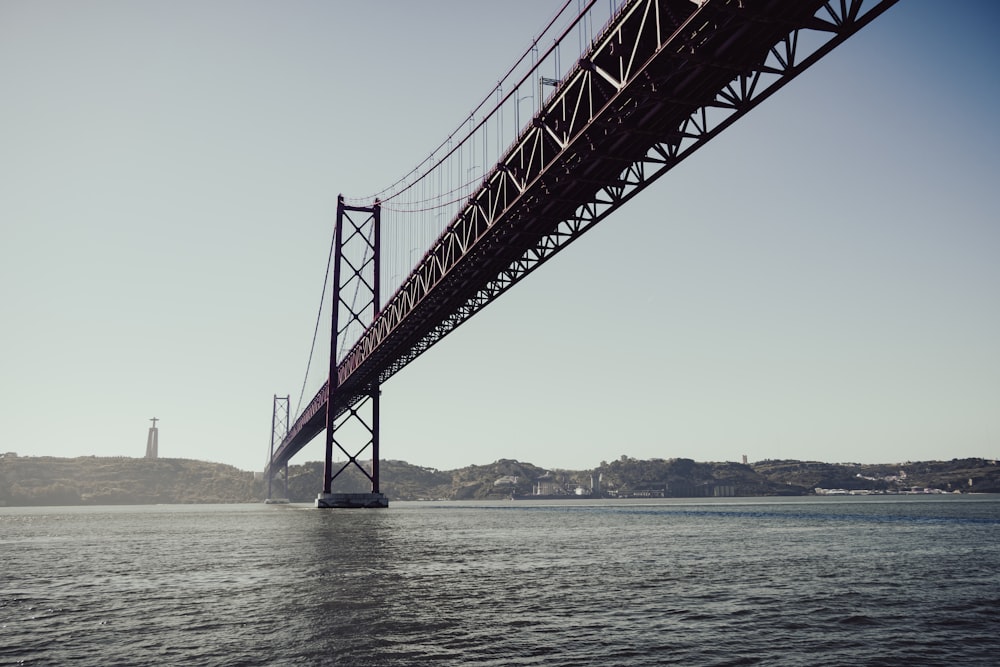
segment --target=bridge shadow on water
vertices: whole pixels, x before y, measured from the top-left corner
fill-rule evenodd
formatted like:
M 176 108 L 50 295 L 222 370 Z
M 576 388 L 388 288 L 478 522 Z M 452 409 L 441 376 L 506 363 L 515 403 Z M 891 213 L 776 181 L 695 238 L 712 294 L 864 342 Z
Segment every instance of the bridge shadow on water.
M 1000 596 L 992 569 L 1000 566 L 997 530 L 1000 508 L 997 498 L 921 500 L 729 499 L 725 502 L 597 503 L 399 503 L 387 510 L 333 512 L 291 507 L 277 509 L 286 527 L 284 537 L 269 548 L 288 552 L 274 570 L 275 581 L 266 613 L 276 619 L 268 636 L 259 638 L 260 653 L 286 664 L 401 665 L 426 664 L 466 665 L 813 664 L 819 654 L 827 664 L 910 664 L 916 651 L 931 665 L 960 656 L 960 664 L 990 664 L 984 657 L 997 639 L 983 639 L 982 628 L 998 625 L 992 611 Z

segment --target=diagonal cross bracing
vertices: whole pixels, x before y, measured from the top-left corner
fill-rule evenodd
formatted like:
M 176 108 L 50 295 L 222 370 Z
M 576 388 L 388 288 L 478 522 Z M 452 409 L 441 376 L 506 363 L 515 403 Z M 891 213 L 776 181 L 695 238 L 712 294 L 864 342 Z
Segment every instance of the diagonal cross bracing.
M 335 413 L 344 411 L 516 283 L 882 13 L 898 0 L 689 0 L 634 0 L 627 2 L 545 102 L 544 107 L 484 179 L 480 187 L 338 365 Z M 328 392 L 325 384 L 295 422 L 273 459 L 275 463 L 286 461 L 322 430 Z

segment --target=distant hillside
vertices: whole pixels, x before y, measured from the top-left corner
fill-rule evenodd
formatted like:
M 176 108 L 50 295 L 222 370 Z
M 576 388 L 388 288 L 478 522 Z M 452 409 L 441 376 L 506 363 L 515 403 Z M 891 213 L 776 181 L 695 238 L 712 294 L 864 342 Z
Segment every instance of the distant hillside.
M 605 494 L 622 497 L 636 496 L 653 497 L 714 497 L 782 495 L 801 495 L 812 490 L 803 487 L 773 480 L 761 474 L 751 465 L 728 462 L 720 463 L 700 463 L 685 458 L 640 460 L 624 456 L 610 463 L 602 462 L 597 470 L 601 478 L 601 486 Z
M 545 470 L 531 464 L 508 460 L 502 460 L 483 466 L 472 466 L 450 471 L 443 471 L 413 465 L 403 461 L 387 460 L 380 463 L 380 490 L 391 500 L 427 500 L 448 499 L 455 500 L 509 498 L 512 492 L 530 493 L 534 479 L 544 474 Z M 323 462 L 310 462 L 300 465 L 290 465 L 287 497 L 294 502 L 310 502 L 322 488 Z M 358 492 L 370 490 L 370 481 L 358 470 L 351 465 L 336 479 L 332 490 L 336 492 Z M 283 491 L 280 479 L 273 490 L 274 496 L 280 496 Z M 495 484 L 500 478 L 506 478 L 505 483 Z
M 600 495 L 608 497 L 722 497 L 812 494 L 817 488 L 849 491 L 900 492 L 915 489 L 936 489 L 946 492 L 1000 493 L 1000 468 L 995 461 L 979 459 L 871 465 L 785 460 L 770 460 L 749 464 L 701 462 L 681 458 L 641 460 L 625 456 L 592 470 L 547 470 L 532 464 L 508 459 L 446 471 L 390 460 L 380 462 L 381 489 L 391 501 L 500 499 L 531 494 L 537 489 L 549 495 L 588 493 L 594 480 Z M 266 482 L 228 465 L 181 459 L 19 457 L 0 455 L 0 506 L 32 505 L 225 503 L 260 502 L 267 496 Z M 289 467 L 288 489 L 281 478 L 275 481 L 270 495 L 310 503 L 322 488 L 323 463 L 309 462 Z M 365 491 L 371 488 L 367 479 L 352 463 L 336 481 L 333 491 Z
M 600 494 L 609 497 L 720 497 L 794 495 L 813 494 L 816 488 L 889 492 L 929 489 L 1000 494 L 1000 467 L 993 461 L 978 459 L 958 459 L 946 462 L 923 462 L 889 465 L 836 464 L 793 461 L 766 461 L 750 464 L 727 462 L 698 463 L 690 459 L 663 459 L 641 460 L 624 456 L 612 462 L 603 462 L 594 470 L 547 470 L 529 463 L 503 459 L 487 465 L 475 465 L 449 471 L 420 467 L 401 461 L 382 461 L 380 469 L 381 490 L 392 500 L 448 499 L 453 500 L 498 499 L 531 494 L 539 481 L 544 484 L 543 493 L 572 495 L 578 488 L 589 492 L 593 478 L 597 478 Z M 288 497 L 294 502 L 310 502 L 322 485 L 322 462 L 290 466 Z M 351 466 L 337 481 L 334 491 L 363 491 L 369 488 L 363 475 Z M 278 484 L 274 495 L 284 492 Z
M 754 469 L 770 480 L 811 491 L 815 488 L 893 492 L 915 489 L 938 489 L 948 492 L 958 491 L 969 493 L 1000 493 L 1000 467 L 994 459 L 966 458 L 947 461 L 909 462 L 894 464 L 859 464 L 845 463 L 835 464 L 811 461 L 781 460 L 770 460 L 754 463 Z
M 254 480 L 254 473 L 241 471 L 229 465 L 191 460 L 162 458 L 153 460 L 118 457 L 89 457 L 67 458 L 45 457 L 13 457 L 8 455 L 0 458 L 0 505 L 66 505 L 214 503 L 255 502 L 263 498 L 262 483 Z

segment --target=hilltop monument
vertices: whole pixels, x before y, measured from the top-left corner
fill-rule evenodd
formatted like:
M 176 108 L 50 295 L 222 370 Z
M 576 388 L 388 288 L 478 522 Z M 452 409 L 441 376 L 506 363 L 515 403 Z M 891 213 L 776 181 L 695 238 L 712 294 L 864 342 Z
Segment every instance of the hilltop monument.
M 158 459 L 158 430 L 156 424 L 158 418 L 151 418 L 152 425 L 148 431 L 145 459 Z

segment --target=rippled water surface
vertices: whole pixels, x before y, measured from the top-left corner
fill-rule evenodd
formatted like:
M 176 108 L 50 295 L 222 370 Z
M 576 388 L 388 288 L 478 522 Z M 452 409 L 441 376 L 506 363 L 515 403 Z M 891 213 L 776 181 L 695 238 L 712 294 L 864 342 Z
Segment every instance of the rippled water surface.
M 1000 657 L 1000 496 L 679 500 L 640 503 L 620 502 L 395 503 L 387 510 L 318 510 L 301 506 L 174 506 L 78 508 L 0 508 L 0 664 L 157 665 L 842 665 L 998 665 Z

